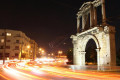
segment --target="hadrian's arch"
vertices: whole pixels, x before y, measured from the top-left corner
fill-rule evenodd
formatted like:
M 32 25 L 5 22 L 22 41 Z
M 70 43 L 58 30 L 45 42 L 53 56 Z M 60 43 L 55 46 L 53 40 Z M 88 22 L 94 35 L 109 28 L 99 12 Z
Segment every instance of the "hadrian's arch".
M 83 51 L 87 52 L 85 54 L 85 61 L 86 65 L 87 65 L 92 62 L 93 65 L 100 63 L 98 62 L 100 61 L 96 59 L 99 59 L 99 55 L 98 57 L 99 53 L 97 50 L 98 49 L 100 49 L 100 46 L 98 41 L 95 35 L 86 35 L 83 39 L 82 41 L 83 45 L 82 43 Z M 92 42 L 92 44 L 88 44 L 90 43 L 91 40 Z M 94 45 L 93 43 L 94 41 Z M 95 60 L 94 61 L 94 59 L 95 59 Z
M 96 36 L 94 35 L 86 35 L 82 40 L 82 44 L 83 42 L 82 46 L 84 51 L 85 51 L 86 46 L 89 40 L 92 39 L 95 41 L 97 48 L 97 49 L 101 49 L 100 48 L 99 42 Z
M 91 39 L 95 42 L 96 46 L 97 60 L 97 65 L 100 66 L 115 66 L 116 64 L 116 59 L 115 42 L 115 27 L 113 26 L 111 26 L 106 23 L 105 6 L 105 0 L 95 0 L 92 2 L 88 2 L 84 3 L 77 14 L 77 33 L 76 35 L 72 35 L 71 37 L 73 41 L 72 40 L 73 44 L 73 57 L 74 61 L 73 59 L 75 65 L 85 66 L 85 62 L 86 46 L 90 39 L 91 41 Z M 101 6 L 102 22 L 99 26 L 97 23 L 97 13 L 96 11 L 98 6 Z M 82 23 L 80 23 L 81 21 L 79 20 L 82 20 Z M 88 16 L 89 15 L 91 16 Z

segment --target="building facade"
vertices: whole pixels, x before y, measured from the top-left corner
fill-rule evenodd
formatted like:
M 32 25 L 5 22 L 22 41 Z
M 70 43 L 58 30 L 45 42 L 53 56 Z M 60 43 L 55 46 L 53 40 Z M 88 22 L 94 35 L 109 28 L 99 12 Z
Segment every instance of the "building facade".
M 21 31 L 12 30 L 4 29 L 0 29 L 0 59 L 3 59 L 3 56 L 5 56 L 5 59 L 16 59 L 14 58 L 19 59 L 30 59 L 32 58 L 33 60 L 33 57 L 30 57 L 34 55 L 35 57 L 36 55 L 35 51 L 37 51 L 37 47 L 38 47 L 36 42 L 33 40 L 32 40 L 28 37 Z M 35 47 L 33 47 L 33 42 L 34 44 Z

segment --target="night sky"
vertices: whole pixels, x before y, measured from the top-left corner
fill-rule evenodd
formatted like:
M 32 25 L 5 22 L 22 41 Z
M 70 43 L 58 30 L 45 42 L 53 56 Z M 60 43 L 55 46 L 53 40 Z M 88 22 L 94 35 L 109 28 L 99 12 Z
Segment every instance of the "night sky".
M 23 32 L 29 37 L 37 42 L 39 46 L 45 48 L 46 50 L 57 47 L 58 48 L 62 49 L 63 48 L 70 48 L 72 44 L 72 43 L 69 37 L 71 35 L 76 33 L 76 15 L 79 9 L 83 3 L 90 0 L 31 0 L 33 1 L 27 0 L 1 0 L 0 3 L 0 28 L 3 28 L 15 30 L 19 30 Z M 113 25 L 120 26 L 120 6 L 119 2 L 116 2 L 119 0 L 106 0 L 106 12 L 108 20 L 109 23 Z M 62 45 L 66 45 L 61 47 L 58 47 Z M 94 0 L 91 0 L 92 1 Z

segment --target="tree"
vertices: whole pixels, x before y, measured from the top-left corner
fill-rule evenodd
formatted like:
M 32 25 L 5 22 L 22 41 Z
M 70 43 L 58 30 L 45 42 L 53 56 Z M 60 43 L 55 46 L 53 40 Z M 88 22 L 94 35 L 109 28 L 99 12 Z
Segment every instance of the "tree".
M 69 49 L 66 53 L 68 61 L 68 64 L 73 64 L 73 49 L 71 49 L 73 48 Z

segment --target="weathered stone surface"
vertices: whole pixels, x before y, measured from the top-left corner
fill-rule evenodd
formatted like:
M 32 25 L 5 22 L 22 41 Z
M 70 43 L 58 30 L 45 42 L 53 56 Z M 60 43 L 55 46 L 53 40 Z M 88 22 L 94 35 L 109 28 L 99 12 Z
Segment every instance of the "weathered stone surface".
M 98 66 L 115 66 L 116 64 L 116 58 L 115 41 L 115 27 L 111 26 L 106 24 L 105 5 L 105 0 L 95 0 L 92 2 L 87 2 L 82 5 L 79 12 L 77 14 L 78 17 L 76 18 L 78 19 L 77 22 L 77 33 L 76 35 L 72 35 L 71 37 L 73 40 L 73 44 L 74 62 L 75 65 L 85 66 L 85 52 L 86 54 L 85 49 L 87 44 L 90 39 L 93 39 L 96 44 L 97 48 L 96 50 L 97 52 L 97 62 Z M 102 13 L 102 25 L 97 26 L 97 15 L 96 8 L 101 5 L 102 5 L 101 9 Z M 82 32 L 80 33 L 78 29 L 80 29 L 80 18 L 82 15 Z M 89 19 L 88 21 L 89 18 L 85 17 L 89 15 L 90 12 L 90 21 Z
M 97 27 L 94 27 L 96 28 L 90 29 L 84 32 L 84 34 L 82 33 L 76 33 L 78 34 L 70 37 L 73 39 L 74 51 L 74 64 L 84 66 L 85 64 L 85 50 L 87 42 L 91 39 L 93 39 L 95 41 L 97 48 L 97 62 L 99 66 L 112 66 L 116 65 L 116 59 L 115 55 L 116 57 L 115 53 L 116 55 L 115 48 L 115 31 L 114 27 L 108 26 L 107 33 L 106 33 L 105 29 L 106 31 L 106 26 L 105 26 L 103 31 L 99 29 L 101 28 Z M 93 33 L 92 34 L 92 30 L 95 32 Z M 100 32 L 97 32 L 98 31 Z

